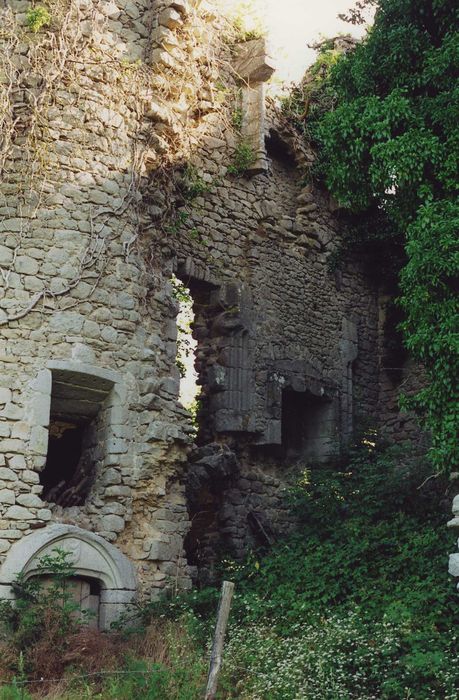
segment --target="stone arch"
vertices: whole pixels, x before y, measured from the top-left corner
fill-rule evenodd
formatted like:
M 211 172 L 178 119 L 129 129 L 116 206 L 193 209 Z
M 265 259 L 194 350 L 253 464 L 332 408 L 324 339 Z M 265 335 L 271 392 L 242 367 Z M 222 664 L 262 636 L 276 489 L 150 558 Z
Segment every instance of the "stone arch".
M 0 570 L 0 597 L 14 599 L 12 584 L 21 572 L 28 578 L 37 573 L 37 564 L 43 555 L 52 553 L 53 549 L 60 548 L 70 553 L 70 562 L 77 576 L 97 581 L 100 586 L 100 612 L 99 625 L 101 629 L 108 629 L 111 623 L 117 619 L 125 606 L 131 602 L 136 594 L 137 584 L 134 567 L 127 557 L 117 548 L 96 534 L 71 525 L 54 524 L 35 532 L 23 538 L 12 546 Z

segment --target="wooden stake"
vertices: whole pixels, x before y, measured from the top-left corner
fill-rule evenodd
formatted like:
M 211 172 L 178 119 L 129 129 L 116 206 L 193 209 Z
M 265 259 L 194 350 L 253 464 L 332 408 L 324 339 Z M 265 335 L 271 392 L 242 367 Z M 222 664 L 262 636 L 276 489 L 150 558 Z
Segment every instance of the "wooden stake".
M 217 615 L 217 619 L 212 648 L 209 670 L 205 700 L 215 700 L 217 691 L 218 679 L 220 672 L 222 660 L 222 654 L 226 629 L 230 610 L 232 597 L 234 589 L 234 582 L 223 581 L 222 590 Z

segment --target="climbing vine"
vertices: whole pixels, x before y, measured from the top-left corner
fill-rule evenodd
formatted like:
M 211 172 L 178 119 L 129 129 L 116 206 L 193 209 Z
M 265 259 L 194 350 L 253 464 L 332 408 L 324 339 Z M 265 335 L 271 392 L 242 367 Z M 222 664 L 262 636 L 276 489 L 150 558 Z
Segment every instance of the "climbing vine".
M 457 198 L 459 150 L 458 112 L 459 96 L 457 77 L 459 69 L 459 20 L 457 6 L 448 0 L 379 0 L 373 29 L 361 44 L 337 60 L 330 73 L 327 89 L 335 101 L 333 108 L 321 116 L 313 126 L 314 136 L 319 150 L 317 171 L 342 207 L 352 215 L 366 222 L 367 246 L 372 244 L 368 233 L 373 218 L 383 219 L 383 225 L 376 227 L 377 240 L 390 252 L 394 241 L 403 241 L 407 261 L 400 274 L 401 303 L 406 317 L 402 325 L 407 347 L 424 366 L 428 377 L 428 386 L 406 405 L 417 410 L 424 426 L 432 435 L 431 459 L 437 471 L 449 471 L 457 465 L 459 454 L 456 437 L 458 426 L 457 399 L 457 378 L 459 347 L 457 320 L 457 279 L 459 256 L 457 236 L 459 213 Z

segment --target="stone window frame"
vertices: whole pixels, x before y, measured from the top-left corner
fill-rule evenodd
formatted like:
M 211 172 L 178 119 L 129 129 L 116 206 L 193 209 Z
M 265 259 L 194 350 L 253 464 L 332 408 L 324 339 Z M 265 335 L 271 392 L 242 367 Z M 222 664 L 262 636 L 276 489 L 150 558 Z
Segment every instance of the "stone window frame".
M 43 469 L 46 463 L 48 448 L 52 390 L 53 370 L 88 376 L 108 381 L 113 385 L 103 405 L 107 415 L 106 423 L 105 451 L 102 463 L 102 469 L 118 464 L 120 454 L 126 453 L 129 447 L 124 436 L 123 428 L 128 418 L 127 390 L 123 380 L 123 376 L 117 371 L 75 361 L 65 360 L 50 360 L 31 383 L 27 412 L 27 419 L 31 428 L 29 444 L 29 452 L 33 461 L 32 468 L 39 472 Z

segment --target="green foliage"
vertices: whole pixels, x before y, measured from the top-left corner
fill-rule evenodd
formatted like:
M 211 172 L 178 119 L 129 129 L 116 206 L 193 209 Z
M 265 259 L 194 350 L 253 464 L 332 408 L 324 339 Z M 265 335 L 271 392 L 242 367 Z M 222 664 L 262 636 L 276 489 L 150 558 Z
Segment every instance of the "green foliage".
M 236 592 L 230 619 L 218 696 L 221 700 L 407 700 L 456 700 L 459 675 L 457 596 L 446 574 L 446 553 L 450 547 L 440 504 L 445 492 L 446 479 L 430 480 L 420 487 L 429 467 L 402 448 L 383 450 L 372 432 L 367 432 L 346 463 L 306 469 L 292 490 L 290 502 L 299 522 L 298 530 L 265 553 L 252 553 L 243 564 L 224 562 L 224 575 L 236 581 Z M 54 698 L 61 700 L 126 700 L 139 697 L 151 700 L 200 700 L 204 694 L 209 648 L 219 597 L 218 588 L 209 588 L 151 603 L 135 604 L 124 620 L 126 657 L 117 669 L 89 679 L 75 677 L 68 691 Z M 3 689 L 0 700 L 20 700 L 21 678 Z M 58 562 L 57 576 L 65 578 L 69 570 Z
M 50 13 L 48 9 L 41 5 L 31 8 L 29 8 L 26 14 L 26 22 L 28 27 L 32 32 L 36 33 L 45 26 L 49 26 L 51 22 L 52 18 Z
M 228 173 L 240 177 L 246 172 L 255 161 L 256 155 L 251 145 L 243 141 L 238 144 L 235 150 L 232 161 L 228 168 Z
M 229 35 L 229 39 L 233 44 L 241 43 L 262 37 L 265 33 L 264 28 L 256 8 L 251 0 L 239 0 L 233 4 L 230 20 L 231 28 Z
M 402 305 L 406 313 L 406 321 L 402 324 L 407 340 L 407 347 L 427 368 L 431 382 L 406 406 L 420 411 L 425 427 L 432 432 L 432 447 L 430 452 L 433 463 L 440 469 L 448 466 L 453 467 L 459 465 L 459 443 L 457 439 L 459 420 L 459 398 L 457 380 L 459 373 L 459 305 L 457 295 L 457 274 L 459 270 L 459 247 L 458 242 L 459 220 L 459 207 L 458 203 L 442 200 L 424 205 L 419 209 L 416 219 L 407 229 L 407 243 L 408 263 L 401 273 Z
M 68 553 L 56 547 L 52 554 L 43 556 L 40 560 L 34 577 L 26 579 L 23 574 L 19 574 L 14 584 L 16 601 L 0 601 L 0 637 L 16 650 L 19 658 L 22 652 L 27 657 L 27 650 L 53 627 L 57 637 L 61 642 L 68 635 L 76 630 L 89 617 L 82 612 L 72 596 L 72 584 L 69 580 L 76 574 L 68 560 Z
M 424 476 L 416 460 L 401 450 L 379 451 L 367 437 L 365 446 L 354 451 L 348 464 L 338 469 L 320 468 L 305 472 L 292 493 L 292 504 L 302 524 L 299 530 L 263 557 L 251 556 L 245 565 L 231 565 L 230 574 L 236 581 L 235 617 L 227 657 L 234 678 L 238 667 L 248 668 L 239 698 L 257 697 L 284 700 L 317 698 L 369 700 L 374 698 L 426 700 L 433 697 L 454 699 L 459 678 L 457 639 L 454 629 L 457 619 L 457 597 L 446 574 L 447 535 L 439 503 L 445 488 L 445 481 L 418 488 Z
M 177 658 L 172 669 L 160 663 L 150 664 L 144 660 L 138 659 L 129 659 L 121 675 L 115 675 L 106 682 L 99 697 L 103 697 L 106 700 L 131 700 L 135 698 L 142 698 L 142 700 L 163 700 L 167 698 L 173 698 L 177 700 L 194 700 L 199 697 L 198 692 L 202 690 L 202 668 L 200 664 L 193 663 L 184 668 Z
M 236 586 L 224 659 L 221 697 L 243 700 L 339 700 L 401 700 L 456 699 L 459 680 L 459 662 L 457 642 L 457 595 L 446 573 L 446 553 L 451 545 L 440 503 L 446 488 L 446 480 L 429 480 L 420 488 L 430 466 L 401 448 L 387 450 L 378 447 L 374 433 L 368 432 L 345 464 L 306 470 L 290 494 L 292 508 L 300 523 L 296 532 L 273 547 L 269 554 L 252 553 L 243 564 L 223 562 L 223 577 L 235 580 Z M 160 618 L 185 622 L 202 650 L 212 631 L 220 591 L 209 588 L 143 606 L 141 613 L 145 626 Z
M 142 66 L 142 61 L 140 58 L 135 60 L 131 60 L 127 58 L 123 58 L 120 62 L 120 66 L 127 72 L 135 72 L 139 70 Z
M 169 223 L 165 227 L 165 232 L 171 235 L 178 235 L 190 217 L 189 211 L 180 210 L 175 212 Z
M 32 700 L 32 698 L 26 690 L 14 679 L 11 684 L 0 686 L 0 700 Z
M 242 128 L 243 121 L 244 115 L 243 110 L 240 108 L 235 108 L 231 116 L 231 122 L 234 129 L 238 132 L 240 132 Z
M 176 366 L 178 367 L 181 378 L 185 378 L 187 371 L 186 364 L 188 360 L 192 355 L 192 332 L 191 325 L 193 318 L 193 301 L 189 289 L 174 275 L 171 280 L 173 296 L 179 304 L 179 311 L 177 317 L 177 347 Z
M 427 490 L 417 488 L 429 472 L 429 463 L 421 464 L 418 456 L 412 458 L 400 448 L 380 451 L 366 438 L 367 445 L 356 450 L 345 468 L 319 468 L 306 472 L 291 493 L 292 506 L 303 527 L 286 542 L 278 545 L 264 563 L 255 568 L 253 560 L 239 570 L 231 569 L 238 582 L 238 590 L 251 595 L 256 592 L 258 598 L 257 607 L 251 602 L 250 609 L 256 616 L 276 615 L 287 631 L 295 620 L 306 619 L 309 615 L 324 612 L 332 606 L 361 606 L 365 615 L 373 618 L 388 614 L 395 601 L 399 601 L 414 623 L 421 613 L 423 618 L 439 624 L 442 617 L 452 616 L 457 605 L 456 598 L 447 582 L 444 558 L 448 543 L 439 502 L 445 484 L 441 482 Z M 425 583 L 419 586 L 420 577 Z
M 26 672 L 25 671 L 24 657 L 22 652 L 19 653 L 18 671 L 18 675 L 13 678 L 11 684 L 0 685 L 0 700 L 32 700 L 30 694 L 25 690 L 28 681 Z
M 371 243 L 371 221 L 385 219 L 384 226 L 373 239 L 380 250 L 382 245 L 393 260 L 393 273 L 397 274 L 405 259 L 394 252 L 403 240 L 408 262 L 401 276 L 402 304 L 407 319 L 403 325 L 407 347 L 425 367 L 429 381 L 428 389 L 419 393 L 414 404 L 433 439 L 432 460 L 437 471 L 449 471 L 457 466 L 457 450 L 452 439 L 458 428 L 457 413 L 450 406 L 457 397 L 456 383 L 458 348 L 456 317 L 458 309 L 456 304 L 458 264 L 457 243 L 457 198 L 459 150 L 459 90 L 457 81 L 459 54 L 458 9 L 450 0 L 380 0 L 374 25 L 366 40 L 336 62 L 329 75 L 327 89 L 334 97 L 334 108 L 310 121 L 308 128 L 320 150 L 315 174 L 322 179 L 345 210 L 364 221 L 362 242 L 368 247 Z
M 318 57 L 309 70 L 306 77 L 300 85 L 294 87 L 291 91 L 281 98 L 281 107 L 282 111 L 289 121 L 309 140 L 315 141 L 315 134 L 314 125 L 335 106 L 337 98 L 336 92 L 330 80 L 331 70 L 338 60 L 340 53 L 335 50 L 330 42 L 325 41 L 320 44 Z
M 181 190 L 185 199 L 192 200 L 208 192 L 211 188 L 211 183 L 206 182 L 198 173 L 197 169 L 193 165 L 187 164 L 184 170 L 181 185 Z
M 358 610 L 308 619 L 293 626 L 289 635 L 282 635 L 264 622 L 234 628 L 225 651 L 227 663 L 224 673 L 235 681 L 241 677 L 240 668 L 244 669 L 244 678 L 237 683 L 241 691 L 235 696 L 243 700 L 262 698 L 268 700 L 337 700 L 341 698 L 348 700 L 393 700 L 439 698 L 450 700 L 456 699 L 457 665 L 454 655 L 454 644 L 444 644 L 449 654 L 440 652 L 436 649 L 404 653 L 410 634 L 409 628 L 400 623 L 384 620 L 365 625 Z
M 235 33 L 234 40 L 235 43 L 244 43 L 244 42 L 263 37 L 263 31 L 259 28 L 245 29 L 243 20 L 240 18 L 236 18 L 234 22 L 234 29 Z

